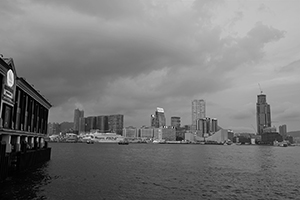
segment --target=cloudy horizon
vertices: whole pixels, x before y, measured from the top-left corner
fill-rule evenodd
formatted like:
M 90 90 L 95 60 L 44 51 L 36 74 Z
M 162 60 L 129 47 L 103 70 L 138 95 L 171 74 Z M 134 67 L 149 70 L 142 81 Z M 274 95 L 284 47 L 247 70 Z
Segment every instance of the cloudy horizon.
M 299 37 L 300 29 L 297 25 L 300 2 L 295 0 L 281 1 L 264 0 L 255 1 L 203 0 L 104 0 L 100 1 L 92 0 L 83 1 L 77 0 L 54 1 L 38 0 L 10 1 L 3 0 L 0 9 L 0 53 L 7 57 L 13 57 L 18 76 L 24 77 L 50 101 L 53 106 L 50 110 L 49 122 L 72 122 L 75 108 L 83 109 L 86 116 L 124 114 L 124 126 L 135 126 L 150 125 L 150 115 L 154 113 L 157 107 L 164 108 L 168 126 L 172 116 L 180 116 L 183 125 L 192 123 L 191 104 L 194 99 L 204 99 L 206 103 L 206 115 L 218 119 L 218 123 L 221 127 L 231 129 L 237 132 L 256 132 L 256 106 L 257 96 L 262 90 L 267 96 L 267 101 L 271 107 L 272 125 L 277 126 L 286 124 L 289 131 L 300 130 L 299 124 L 300 118 L 299 92 L 300 78 L 300 44 Z

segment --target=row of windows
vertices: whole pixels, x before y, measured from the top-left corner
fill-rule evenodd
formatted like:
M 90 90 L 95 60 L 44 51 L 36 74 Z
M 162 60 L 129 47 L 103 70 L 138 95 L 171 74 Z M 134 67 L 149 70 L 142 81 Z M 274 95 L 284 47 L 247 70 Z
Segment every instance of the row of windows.
M 3 103 L 2 116 L 2 126 L 5 128 L 18 130 L 37 133 L 47 134 L 48 110 L 38 102 L 18 87 L 16 89 L 15 103 L 13 107 L 7 104 Z

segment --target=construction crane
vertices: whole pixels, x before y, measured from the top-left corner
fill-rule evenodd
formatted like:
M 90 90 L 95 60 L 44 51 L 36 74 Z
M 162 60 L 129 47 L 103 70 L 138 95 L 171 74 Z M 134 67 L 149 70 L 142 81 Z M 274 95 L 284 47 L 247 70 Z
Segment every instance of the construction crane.
M 261 94 L 263 93 L 262 89 L 260 84 L 258 83 Z

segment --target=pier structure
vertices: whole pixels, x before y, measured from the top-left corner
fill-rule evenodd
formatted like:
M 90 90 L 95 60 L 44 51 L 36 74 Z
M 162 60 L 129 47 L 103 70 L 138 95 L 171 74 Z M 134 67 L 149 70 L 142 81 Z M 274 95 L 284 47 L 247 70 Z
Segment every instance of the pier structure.
M 47 132 L 48 116 L 51 105 L 47 99 L 37 90 L 23 78 L 18 76 L 15 68 L 13 59 L 0 57 L 0 95 L 1 93 L 0 103 L 0 180 L 2 180 L 18 171 L 23 171 L 39 163 L 50 159 L 51 150 L 47 145 L 45 139 Z

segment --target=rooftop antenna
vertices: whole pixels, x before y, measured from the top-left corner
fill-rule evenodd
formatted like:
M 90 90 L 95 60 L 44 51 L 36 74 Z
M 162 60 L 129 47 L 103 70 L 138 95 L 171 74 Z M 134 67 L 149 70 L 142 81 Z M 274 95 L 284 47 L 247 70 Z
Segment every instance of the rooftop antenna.
M 261 90 L 261 85 L 258 83 L 261 94 L 263 93 L 262 88 Z

